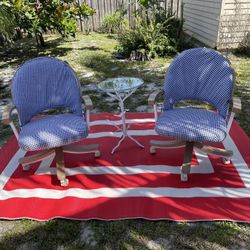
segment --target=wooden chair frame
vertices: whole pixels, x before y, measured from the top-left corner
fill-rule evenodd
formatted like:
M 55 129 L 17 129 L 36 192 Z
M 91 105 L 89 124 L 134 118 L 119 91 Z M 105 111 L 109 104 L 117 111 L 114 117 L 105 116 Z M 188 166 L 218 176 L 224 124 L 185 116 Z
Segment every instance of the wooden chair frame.
M 224 149 L 217 148 L 205 145 L 199 142 L 180 141 L 176 140 L 172 141 L 164 141 L 150 140 L 150 153 L 155 154 L 157 148 L 174 148 L 185 147 L 185 151 L 183 163 L 181 167 L 181 181 L 188 181 L 188 174 L 190 174 L 193 148 L 195 147 L 204 152 L 210 154 L 216 155 L 222 157 L 225 164 L 230 164 L 230 159 L 233 155 L 233 151 Z M 238 97 L 233 97 L 233 104 L 232 111 L 230 115 L 227 127 L 227 133 L 229 133 L 235 114 L 239 114 L 241 110 L 241 99 Z M 153 107 L 155 120 L 156 121 L 158 117 L 157 104 L 156 100 L 158 95 L 162 91 L 156 91 L 151 94 L 148 99 L 148 105 Z
M 40 161 L 54 154 L 55 154 L 57 172 L 57 177 L 60 182 L 60 186 L 68 186 L 69 182 L 66 176 L 65 166 L 63 153 L 82 154 L 80 153 L 94 153 L 95 157 L 100 157 L 99 144 L 94 144 L 92 145 L 85 145 L 87 146 L 79 145 L 67 145 L 56 148 L 44 150 L 36 154 L 29 156 L 23 157 L 19 159 L 19 163 L 23 166 L 23 170 L 28 171 L 30 167 L 30 164 Z M 11 126 L 15 136 L 18 140 L 19 135 L 18 131 L 13 122 L 12 117 L 12 113 L 15 108 L 8 106 L 4 109 L 3 116 L 3 123 Z M 86 95 L 82 97 L 86 113 L 85 113 L 88 126 L 90 128 L 90 110 L 93 109 L 93 104 L 89 96 Z

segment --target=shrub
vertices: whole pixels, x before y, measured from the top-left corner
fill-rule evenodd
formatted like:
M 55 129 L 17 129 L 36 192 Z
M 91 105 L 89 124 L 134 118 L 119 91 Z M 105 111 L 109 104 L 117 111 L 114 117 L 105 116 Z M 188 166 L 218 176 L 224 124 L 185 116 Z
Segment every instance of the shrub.
M 6 42 L 10 42 L 10 40 L 14 37 L 15 33 L 16 21 L 15 16 L 11 7 L 7 2 L 1 2 L 0 5 L 0 44 L 4 44 Z
M 236 53 L 240 54 L 245 55 L 248 57 L 250 57 L 250 32 L 248 32 L 242 41 L 239 45 L 237 49 L 236 48 Z
M 183 21 L 168 13 L 166 13 L 165 9 L 161 5 L 162 0 L 136 0 L 140 4 L 140 8 L 135 12 L 135 25 L 132 29 L 124 30 L 120 33 L 118 38 L 119 44 L 117 47 L 117 52 L 122 56 L 129 57 L 138 54 L 137 52 L 143 51 L 144 57 L 149 59 L 158 56 L 162 57 L 168 55 L 174 54 L 187 48 L 192 47 L 191 40 L 186 38 L 183 31 Z
M 148 59 L 153 58 L 157 56 L 162 56 L 174 54 L 177 52 L 177 47 L 176 40 L 170 36 L 171 24 L 175 18 L 171 16 L 167 16 L 163 22 L 159 22 L 155 16 L 149 21 L 145 18 L 136 18 L 136 24 L 134 29 L 126 30 L 121 33 L 118 38 L 119 44 L 117 48 L 118 52 L 119 53 L 126 57 L 129 57 L 132 51 L 142 50 L 142 48 L 146 52 Z
M 110 15 L 105 16 L 103 23 L 100 29 L 101 32 L 112 34 L 117 33 L 124 29 L 128 26 L 128 22 L 125 18 L 126 11 L 124 10 L 117 10 L 116 12 Z

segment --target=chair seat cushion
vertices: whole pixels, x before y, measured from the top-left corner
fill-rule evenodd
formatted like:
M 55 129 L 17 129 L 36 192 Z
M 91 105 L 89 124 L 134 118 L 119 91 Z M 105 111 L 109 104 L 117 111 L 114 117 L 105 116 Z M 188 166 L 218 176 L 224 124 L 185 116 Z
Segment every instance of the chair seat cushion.
M 32 120 L 24 126 L 22 128 L 18 140 L 20 148 L 27 151 L 32 151 L 53 148 L 58 147 L 72 143 L 80 140 L 88 135 L 88 131 L 87 124 L 84 119 L 85 118 L 72 114 L 61 114 L 59 115 L 54 115 L 48 116 L 41 118 Z
M 227 132 L 226 123 L 225 119 L 216 113 L 205 110 L 186 108 L 178 108 L 166 111 L 161 113 L 156 123 L 156 132 L 163 136 L 172 137 L 184 141 L 212 142 L 220 142 L 224 140 L 226 136 Z

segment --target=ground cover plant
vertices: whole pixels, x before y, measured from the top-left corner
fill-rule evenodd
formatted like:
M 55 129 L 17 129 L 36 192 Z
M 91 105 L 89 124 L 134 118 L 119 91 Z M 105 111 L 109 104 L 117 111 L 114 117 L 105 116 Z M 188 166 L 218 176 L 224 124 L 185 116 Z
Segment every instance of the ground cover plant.
M 130 220 L 108 222 L 93 220 L 84 222 L 58 219 L 47 222 L 39 222 L 30 220 L 0 221 L 0 249 L 250 249 L 250 228 L 249 224 L 229 222 L 199 222 L 195 223 L 162 221 Z M 117 111 L 117 104 L 109 100 L 107 96 L 96 89 L 96 84 L 105 78 L 120 76 L 133 76 L 142 78 L 146 83 L 133 94 L 125 104 L 132 111 L 148 111 L 147 98 L 152 91 L 162 88 L 165 72 L 174 57 L 157 58 L 150 61 L 142 62 L 116 59 L 113 54 L 118 41 L 109 36 L 95 33 L 87 36 L 78 33 L 76 37 L 65 40 L 57 35 L 45 36 L 46 48 L 37 48 L 35 38 L 26 38 L 19 41 L 12 47 L 4 50 L 0 50 L 0 105 L 8 102 L 10 95 L 10 81 L 17 67 L 25 60 L 39 56 L 47 55 L 56 57 L 62 60 L 67 60 L 75 70 L 80 80 L 83 92 L 90 95 L 94 103 L 95 108 L 92 112 L 110 112 Z M 242 97 L 243 105 L 243 110 L 238 120 L 241 126 L 250 137 L 250 60 L 246 56 L 230 54 L 229 58 L 237 74 L 236 79 L 235 95 Z M 12 133 L 10 129 L 0 123 L 0 143 L 1 147 Z

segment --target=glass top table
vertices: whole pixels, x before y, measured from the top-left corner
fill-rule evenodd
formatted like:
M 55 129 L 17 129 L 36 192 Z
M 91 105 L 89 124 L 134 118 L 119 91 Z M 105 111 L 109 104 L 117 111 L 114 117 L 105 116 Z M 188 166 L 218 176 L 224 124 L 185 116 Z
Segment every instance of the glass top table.
M 118 77 L 116 78 L 111 78 L 101 82 L 97 85 L 99 89 L 103 91 L 118 101 L 118 102 L 121 112 L 120 116 L 122 121 L 122 128 L 118 127 L 119 129 L 122 133 L 121 137 L 116 146 L 112 149 L 112 155 L 125 139 L 127 137 L 133 141 L 139 146 L 143 149 L 145 147 L 127 133 L 128 128 L 126 125 L 126 117 L 125 119 L 126 110 L 124 106 L 124 101 L 131 95 L 135 92 L 137 88 L 141 86 L 143 84 L 143 80 L 139 78 L 131 77 Z
M 98 84 L 98 88 L 104 91 L 105 92 L 111 93 L 120 92 L 128 92 L 136 88 L 136 89 L 143 84 L 143 80 L 139 78 L 131 77 L 118 77 L 116 78 L 111 78 L 101 82 L 101 83 Z

